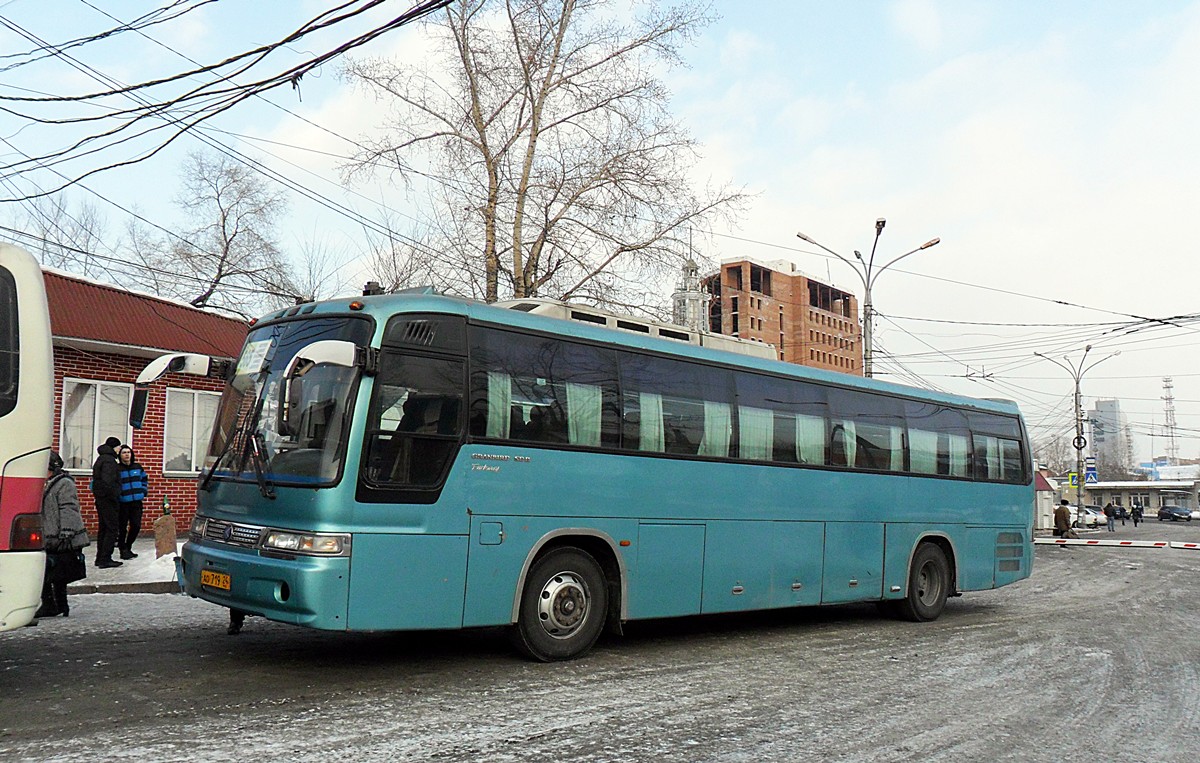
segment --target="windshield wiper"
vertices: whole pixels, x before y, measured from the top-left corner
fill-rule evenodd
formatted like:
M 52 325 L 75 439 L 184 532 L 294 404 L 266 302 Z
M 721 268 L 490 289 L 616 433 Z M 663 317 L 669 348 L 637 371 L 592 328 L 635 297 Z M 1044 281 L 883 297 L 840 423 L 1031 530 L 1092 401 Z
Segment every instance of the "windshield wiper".
M 247 445 L 261 494 L 268 499 L 276 498 L 274 487 L 265 474 L 265 468 L 267 463 L 265 439 L 260 429 L 249 438 Z

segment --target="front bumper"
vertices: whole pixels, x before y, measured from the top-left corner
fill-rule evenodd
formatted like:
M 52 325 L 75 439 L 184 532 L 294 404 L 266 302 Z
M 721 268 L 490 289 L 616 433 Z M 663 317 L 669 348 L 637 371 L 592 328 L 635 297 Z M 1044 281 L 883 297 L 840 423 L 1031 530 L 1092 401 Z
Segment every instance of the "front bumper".
M 265 555 L 256 549 L 220 544 L 205 540 L 190 540 L 183 545 L 180 581 L 186 593 L 213 603 L 282 622 L 327 630 L 346 630 L 350 579 L 350 557 L 289 556 L 281 554 Z M 228 575 L 228 591 L 200 583 L 203 571 Z

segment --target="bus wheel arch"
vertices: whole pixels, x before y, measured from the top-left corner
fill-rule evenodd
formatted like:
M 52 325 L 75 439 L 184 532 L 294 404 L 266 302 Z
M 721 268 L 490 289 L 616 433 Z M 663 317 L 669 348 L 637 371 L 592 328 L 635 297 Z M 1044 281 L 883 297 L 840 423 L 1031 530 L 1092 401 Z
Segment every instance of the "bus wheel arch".
M 904 619 L 917 622 L 933 621 L 940 616 L 949 597 L 956 595 L 957 586 L 954 550 L 949 540 L 943 536 L 931 535 L 921 539 L 916 546 L 909 564 L 905 597 L 895 601 L 897 614 Z
M 609 578 L 600 561 L 587 550 L 567 541 L 542 547 L 524 577 L 516 620 L 510 631 L 511 640 L 517 649 L 530 658 L 545 662 L 574 659 L 590 650 L 604 628 L 611 612 Z

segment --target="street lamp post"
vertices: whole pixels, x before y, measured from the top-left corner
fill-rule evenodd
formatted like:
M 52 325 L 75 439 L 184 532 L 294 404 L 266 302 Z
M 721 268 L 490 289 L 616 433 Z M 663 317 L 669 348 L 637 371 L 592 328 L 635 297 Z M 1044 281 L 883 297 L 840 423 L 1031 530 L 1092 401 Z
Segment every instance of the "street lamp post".
M 1077 521 L 1083 521 L 1083 497 L 1085 476 L 1083 452 L 1087 444 L 1083 428 L 1084 416 L 1081 391 L 1081 379 L 1086 372 L 1100 363 L 1120 354 L 1118 351 L 1085 365 L 1087 357 L 1093 345 L 1086 345 L 1078 363 L 1072 363 L 1066 356 L 1060 361 L 1038 352 L 1033 355 L 1051 362 L 1066 370 L 1074 381 L 1075 437 L 1072 443 L 1077 452 L 1076 467 L 1077 483 L 1076 495 Z
M 884 271 L 901 260 L 915 253 L 934 246 L 940 242 L 940 238 L 933 238 L 920 246 L 894 258 L 876 270 L 874 264 L 875 254 L 878 241 L 886 222 L 885 218 L 878 218 L 875 224 L 875 235 L 870 254 L 866 259 L 856 249 L 854 253 L 857 263 L 830 249 L 819 242 L 798 231 L 797 237 L 810 244 L 817 246 L 852 267 L 864 286 L 863 321 L 863 366 L 864 376 L 869 378 L 873 376 L 873 307 L 872 290 L 876 279 Z

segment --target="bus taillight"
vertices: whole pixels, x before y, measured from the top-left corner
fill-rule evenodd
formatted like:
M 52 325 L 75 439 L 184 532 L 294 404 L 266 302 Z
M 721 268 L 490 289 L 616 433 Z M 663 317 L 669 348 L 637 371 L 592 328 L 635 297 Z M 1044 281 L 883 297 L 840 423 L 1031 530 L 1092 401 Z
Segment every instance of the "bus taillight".
M 40 514 L 22 514 L 16 516 L 12 524 L 10 550 L 41 550 L 43 546 L 43 534 Z

